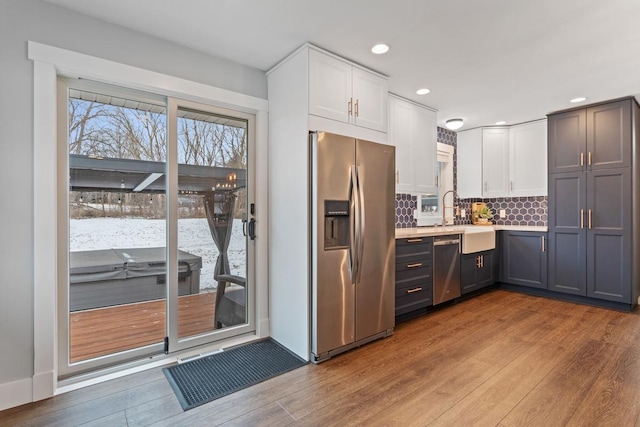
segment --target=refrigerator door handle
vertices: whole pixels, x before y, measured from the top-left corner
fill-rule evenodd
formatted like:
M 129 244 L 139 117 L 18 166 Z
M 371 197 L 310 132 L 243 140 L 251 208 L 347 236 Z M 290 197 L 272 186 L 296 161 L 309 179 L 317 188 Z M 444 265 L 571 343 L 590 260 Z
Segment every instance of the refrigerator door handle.
M 350 245 L 349 250 L 350 271 L 352 284 L 356 284 L 358 269 L 358 241 L 359 237 L 358 232 L 359 225 L 358 212 L 358 205 L 357 182 L 356 169 L 355 165 L 351 165 L 350 171 L 351 179 L 349 189 L 349 199 L 351 207 Z
M 360 219 L 359 233 L 360 237 L 359 239 L 358 256 L 358 269 L 356 279 L 357 283 L 360 281 L 361 271 L 361 266 L 364 254 L 365 234 L 365 225 L 364 192 L 362 184 L 360 178 L 360 168 L 356 165 L 356 179 L 358 194 L 358 198 L 359 202 L 358 207 L 359 212 L 358 215 Z

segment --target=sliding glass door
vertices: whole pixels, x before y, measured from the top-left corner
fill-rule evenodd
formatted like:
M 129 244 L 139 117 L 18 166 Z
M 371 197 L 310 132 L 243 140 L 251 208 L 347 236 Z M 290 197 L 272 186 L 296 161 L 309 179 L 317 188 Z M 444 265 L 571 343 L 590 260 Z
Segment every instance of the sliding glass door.
M 60 146 L 66 165 L 59 175 L 59 185 L 67 196 L 58 208 L 67 220 L 58 228 L 68 234 L 68 244 L 60 257 L 65 273 L 59 276 L 59 371 L 63 377 L 200 345 L 252 330 L 252 295 L 251 240 L 245 235 L 248 228 L 247 208 L 251 203 L 249 164 L 253 118 L 242 113 L 91 82 L 61 80 L 59 84 L 59 111 L 67 111 L 67 118 L 59 122 Z

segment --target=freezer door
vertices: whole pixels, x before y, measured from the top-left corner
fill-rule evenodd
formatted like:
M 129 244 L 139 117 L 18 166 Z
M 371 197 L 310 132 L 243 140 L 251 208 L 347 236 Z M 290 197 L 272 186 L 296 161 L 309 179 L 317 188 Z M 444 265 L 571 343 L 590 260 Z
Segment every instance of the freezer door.
M 361 228 L 358 258 L 358 279 L 356 285 L 356 342 L 381 332 L 393 329 L 395 322 L 394 316 L 395 304 L 395 184 L 394 180 L 395 162 L 395 147 L 362 140 L 358 140 L 356 144 L 357 190 L 360 196 Z
M 355 335 L 354 321 L 355 317 L 355 286 L 351 276 L 351 249 L 343 246 L 336 246 L 325 248 L 325 236 L 332 230 L 325 230 L 325 201 L 349 201 L 349 235 L 348 242 L 351 243 L 353 227 L 353 204 L 351 186 L 351 175 L 355 162 L 355 139 L 327 133 L 312 134 L 311 142 L 312 158 L 312 240 L 312 352 L 318 356 L 353 342 Z M 328 225 L 334 223 L 327 220 Z

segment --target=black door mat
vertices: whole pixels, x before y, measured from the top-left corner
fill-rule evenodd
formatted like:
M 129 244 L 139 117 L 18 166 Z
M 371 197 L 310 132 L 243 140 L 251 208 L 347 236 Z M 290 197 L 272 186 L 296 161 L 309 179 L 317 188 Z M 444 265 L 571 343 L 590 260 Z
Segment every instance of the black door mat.
M 244 345 L 182 364 L 162 369 L 176 395 L 184 411 L 188 410 L 302 366 L 308 363 L 269 338 Z

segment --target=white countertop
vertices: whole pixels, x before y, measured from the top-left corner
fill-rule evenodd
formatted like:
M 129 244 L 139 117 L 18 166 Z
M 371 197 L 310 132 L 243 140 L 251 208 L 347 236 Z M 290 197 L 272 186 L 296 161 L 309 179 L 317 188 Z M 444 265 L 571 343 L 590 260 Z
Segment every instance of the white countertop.
M 477 227 L 490 227 L 497 231 L 503 230 L 512 231 L 548 232 L 548 227 L 538 226 L 526 226 L 504 225 L 470 225 L 461 225 L 426 227 L 402 228 L 395 228 L 395 238 L 425 237 L 454 234 L 463 234 L 472 230 Z

